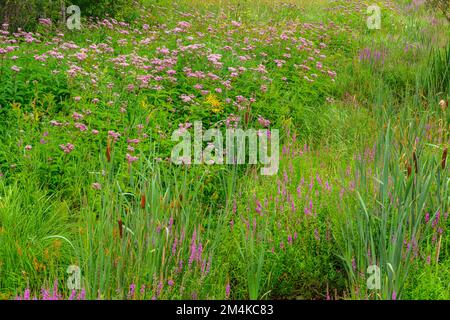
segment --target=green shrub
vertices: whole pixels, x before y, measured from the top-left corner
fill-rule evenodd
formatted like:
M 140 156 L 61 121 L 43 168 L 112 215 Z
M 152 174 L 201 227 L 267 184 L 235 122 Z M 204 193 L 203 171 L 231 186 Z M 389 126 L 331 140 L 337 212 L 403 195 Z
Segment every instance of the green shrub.
M 97 17 L 102 18 L 107 15 L 114 16 L 118 13 L 132 6 L 138 2 L 131 0 L 95 0 L 97 1 L 89 0 L 79 0 L 75 3 L 80 7 L 82 16 Z
M 61 23 L 66 15 L 65 11 L 67 7 L 73 4 L 80 7 L 82 17 L 95 17 L 104 18 L 108 16 L 113 17 L 121 12 L 125 11 L 134 6 L 139 2 L 134 0 L 100 0 L 96 1 L 90 0 L 81 0 L 74 2 L 66 0 L 31 0 L 27 1 L 15 0 L 0 0 L 0 22 L 9 24 L 10 30 L 16 30 L 19 28 L 26 30 L 35 30 L 40 18 L 49 18 L 54 22 Z

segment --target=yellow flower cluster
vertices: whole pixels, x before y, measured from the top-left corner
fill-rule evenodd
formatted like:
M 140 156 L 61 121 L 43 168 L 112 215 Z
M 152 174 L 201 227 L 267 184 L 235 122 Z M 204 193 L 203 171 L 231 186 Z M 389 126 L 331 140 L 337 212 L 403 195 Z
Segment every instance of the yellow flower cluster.
M 215 95 L 211 94 L 208 94 L 205 101 L 210 107 L 212 112 L 217 113 L 221 112 L 223 109 L 223 105 L 221 101 Z

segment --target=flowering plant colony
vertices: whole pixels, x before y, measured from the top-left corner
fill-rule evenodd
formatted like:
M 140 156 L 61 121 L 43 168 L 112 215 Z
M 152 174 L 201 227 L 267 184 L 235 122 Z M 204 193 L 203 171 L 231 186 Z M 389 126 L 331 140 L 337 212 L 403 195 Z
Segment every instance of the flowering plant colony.
M 366 25 L 368 1 L 297 1 L 285 3 L 249 2 L 220 4 L 185 1 L 132 8 L 140 18 L 82 18 L 80 30 L 71 30 L 42 18 L 36 31 L 16 30 L 3 23 L 0 33 L 0 295 L 4 299 L 359 299 L 450 299 L 449 180 L 447 158 L 449 138 L 449 26 L 445 19 L 434 17 L 419 2 L 380 0 L 382 28 L 370 31 Z M 237 154 L 223 142 L 230 132 L 243 132 L 243 148 Z M 194 136 L 197 122 L 201 138 L 181 147 L 173 137 Z

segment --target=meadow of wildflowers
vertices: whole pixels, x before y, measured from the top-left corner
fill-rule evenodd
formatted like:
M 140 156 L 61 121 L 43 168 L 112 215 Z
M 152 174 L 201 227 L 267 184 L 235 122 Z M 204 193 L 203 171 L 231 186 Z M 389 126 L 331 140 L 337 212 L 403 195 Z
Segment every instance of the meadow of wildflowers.
M 450 27 L 446 18 L 426 9 L 421 1 L 397 0 L 374 1 L 381 9 L 381 28 L 372 30 L 367 24 L 369 0 L 208 1 L 180 0 L 175 2 L 142 0 L 113 16 L 81 17 L 81 29 L 71 29 L 44 16 L 33 30 L 14 29 L 6 22 L 0 28 L 0 299 L 159 299 L 450 299 L 449 169 Z M 174 164 L 170 156 L 175 144 L 171 133 L 192 131 L 197 120 L 207 129 L 251 129 L 270 140 L 272 130 L 279 130 L 279 165 L 274 175 L 260 175 L 260 164 L 207 163 L 199 164 Z M 217 151 L 217 141 L 203 145 Z

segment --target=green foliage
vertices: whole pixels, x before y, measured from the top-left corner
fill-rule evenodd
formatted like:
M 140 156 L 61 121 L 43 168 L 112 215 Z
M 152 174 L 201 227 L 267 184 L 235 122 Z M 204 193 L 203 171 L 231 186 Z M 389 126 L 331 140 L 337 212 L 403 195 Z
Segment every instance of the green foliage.
M 100 19 L 108 17 L 114 17 L 118 14 L 125 12 L 130 9 L 139 3 L 135 0 L 95 0 L 97 1 L 89 0 L 80 0 L 76 3 L 80 8 L 83 16 L 99 18 Z
M 37 25 L 39 18 L 59 18 L 62 11 L 61 5 L 64 1 L 56 0 L 32 0 L 28 1 L 12 0 L 0 0 L 0 22 L 9 24 L 10 30 L 16 30 L 20 28 L 27 30 L 33 30 Z
M 422 135 L 416 131 L 423 130 L 423 124 L 399 134 L 405 138 L 399 147 L 394 146 L 392 138 L 393 132 L 389 125 L 378 146 L 373 169 L 362 163 L 358 168 L 358 196 L 361 206 L 356 212 L 353 208 L 348 208 L 349 213 L 343 224 L 340 239 L 343 257 L 354 295 L 360 298 L 369 297 L 385 299 L 401 298 L 404 285 L 408 275 L 410 262 L 418 253 L 428 233 L 429 227 L 423 222 L 427 213 L 430 220 L 439 220 L 440 212 L 447 212 L 449 203 L 444 200 L 449 198 L 448 172 L 441 167 L 441 153 L 430 152 L 426 146 L 418 145 L 410 149 L 414 142 L 406 139 Z M 365 285 L 367 268 L 372 265 L 377 265 L 381 271 L 381 289 L 372 291 Z M 374 176 L 369 175 L 367 170 L 375 170 Z M 405 163 L 399 162 L 402 157 L 406 157 Z
M 23 26 L 34 38 L 3 33 L 0 37 L 0 233 L 0 297 L 11 299 L 29 289 L 38 296 L 58 280 L 64 299 L 74 294 L 67 288 L 67 266 L 76 265 L 82 269 L 82 286 L 88 299 L 362 299 L 448 299 L 449 263 L 449 177 L 444 155 L 449 141 L 449 50 L 447 25 L 430 23 L 423 9 L 408 14 L 384 0 L 382 30 L 367 30 L 360 4 L 349 1 L 305 1 L 276 5 L 270 2 L 232 1 L 221 7 L 215 2 L 179 1 L 173 6 L 166 1 L 118 1 L 78 1 L 83 19 L 83 29 L 68 33 L 60 24 L 62 1 L 0 1 L 0 20 L 10 22 L 9 32 Z M 240 127 L 263 129 L 259 116 L 270 121 L 270 128 L 281 128 L 280 168 L 275 176 L 260 176 L 258 165 L 172 165 L 168 158 L 175 143 L 170 134 L 181 125 L 201 120 L 204 126 L 216 126 L 222 130 L 233 115 L 241 118 Z M 381 290 L 367 289 L 367 266 L 375 264 L 381 268 Z M 52 18 L 52 26 L 36 25 L 37 18 Z M 220 55 L 219 63 L 213 63 L 215 53 Z
M 439 12 L 450 22 L 450 2 L 446 0 L 427 0 L 426 2 L 428 6 L 435 10 Z
M 49 18 L 55 23 L 64 24 L 63 17 L 67 16 L 66 8 L 71 5 L 74 4 L 80 7 L 82 17 L 88 17 L 101 18 L 114 17 L 117 15 L 121 16 L 130 11 L 140 3 L 136 0 L 80 0 L 75 3 L 67 0 L 29 0 L 25 1 L 17 0 L 0 0 L 0 24 L 8 23 L 11 31 L 20 28 L 26 30 L 36 30 L 39 18 Z M 124 15 L 129 17 L 129 14 Z

